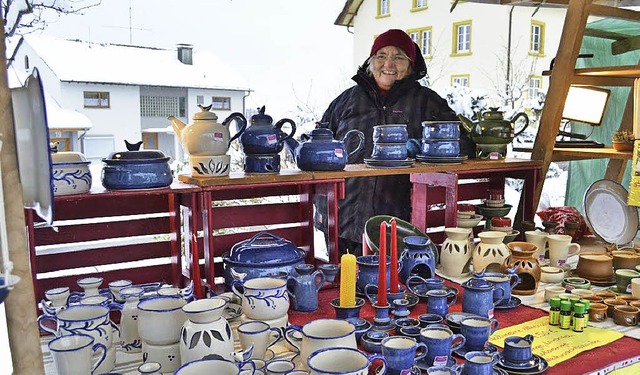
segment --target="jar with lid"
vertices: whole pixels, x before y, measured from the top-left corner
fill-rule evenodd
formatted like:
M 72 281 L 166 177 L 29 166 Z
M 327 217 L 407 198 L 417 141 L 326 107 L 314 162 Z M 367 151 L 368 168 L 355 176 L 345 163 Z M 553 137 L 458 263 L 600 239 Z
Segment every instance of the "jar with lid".
M 561 329 L 570 329 L 571 327 L 571 317 L 572 319 L 571 310 L 571 302 L 568 300 L 564 300 L 566 301 L 561 301 L 560 310 L 559 325 Z
M 550 305 L 549 316 L 549 324 L 554 326 L 558 326 L 559 325 L 560 315 L 560 309 L 561 301 L 559 297 L 552 297 L 549 301 Z

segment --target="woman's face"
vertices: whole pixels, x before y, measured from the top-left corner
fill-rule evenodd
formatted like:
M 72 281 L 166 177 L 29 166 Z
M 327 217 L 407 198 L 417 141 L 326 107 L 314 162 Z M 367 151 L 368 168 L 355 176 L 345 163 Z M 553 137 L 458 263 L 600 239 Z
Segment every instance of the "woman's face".
M 388 46 L 380 49 L 371 57 L 371 68 L 372 74 L 379 88 L 385 90 L 389 90 L 395 81 L 406 78 L 410 72 L 410 60 L 403 51 L 396 47 L 392 46 Z

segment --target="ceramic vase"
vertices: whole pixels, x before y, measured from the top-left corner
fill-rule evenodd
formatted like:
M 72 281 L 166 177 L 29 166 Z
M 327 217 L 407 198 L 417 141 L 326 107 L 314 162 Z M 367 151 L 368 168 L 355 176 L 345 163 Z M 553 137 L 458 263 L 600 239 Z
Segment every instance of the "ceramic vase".
M 123 351 L 130 353 L 137 353 L 142 351 L 142 342 L 138 333 L 138 305 L 140 298 L 144 293 L 144 289 L 140 287 L 129 287 L 120 290 L 120 295 L 125 301 L 121 312 L 120 331 L 120 342 Z
M 472 258 L 474 272 L 480 272 L 484 270 L 496 272 L 500 272 L 505 259 L 510 255 L 509 250 L 503 242 L 506 235 L 506 232 L 494 231 L 486 231 L 478 234 L 480 241 L 474 250 Z
M 447 237 L 442 245 L 440 261 L 442 268 L 442 272 L 447 276 L 456 277 L 460 277 L 468 274 L 470 270 L 470 265 L 472 257 L 471 245 L 469 239 L 471 232 L 471 228 L 445 228 L 444 231 Z
M 404 249 L 399 259 L 401 266 L 399 275 L 401 283 L 405 283 L 408 278 L 412 275 L 418 275 L 424 278 L 430 278 L 435 276 L 435 257 L 434 252 L 436 251 L 435 246 L 428 237 L 416 236 L 408 236 L 403 239 Z
M 512 288 L 512 294 L 523 295 L 531 295 L 536 293 L 541 274 L 541 271 L 538 259 L 534 256 L 538 250 L 537 246 L 531 243 L 525 242 L 512 242 L 506 245 L 512 254 L 505 260 L 502 271 L 506 273 L 510 269 L 515 269 L 515 273 L 519 276 L 520 282 Z
M 180 340 L 180 357 L 183 364 L 197 360 L 211 358 L 216 358 L 220 357 L 229 360 L 233 360 L 234 342 L 233 334 L 230 326 L 228 322 L 222 315 L 224 309 L 228 302 L 224 299 L 215 297 L 213 298 L 197 300 L 189 303 L 182 308 L 188 319 L 184 324 L 181 331 Z

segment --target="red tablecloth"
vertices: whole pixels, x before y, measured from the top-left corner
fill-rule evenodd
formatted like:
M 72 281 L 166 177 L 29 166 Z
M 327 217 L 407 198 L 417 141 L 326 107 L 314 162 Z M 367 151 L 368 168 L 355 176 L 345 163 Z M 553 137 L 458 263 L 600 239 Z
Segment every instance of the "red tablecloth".
M 626 336 L 607 345 L 584 352 L 572 359 L 558 364 L 550 368 L 545 374 L 584 374 L 604 367 L 608 365 L 631 357 L 640 356 L 640 341 Z M 319 295 L 319 309 L 311 313 L 303 313 L 289 310 L 289 320 L 291 324 L 302 325 L 314 319 L 335 317 L 335 312 L 330 303 L 331 299 L 338 297 L 338 288 L 322 289 Z M 548 315 L 545 311 L 522 305 L 510 310 L 495 310 L 495 317 L 499 322 L 499 329 L 521 323 L 543 316 Z M 450 307 L 450 311 L 461 311 L 462 286 L 445 280 L 445 285 L 456 287 L 460 291 L 458 301 Z M 361 308 L 360 317 L 371 321 L 374 315 L 374 310 L 368 302 Z M 417 317 L 426 312 L 426 303 L 422 301 L 411 311 L 410 317 Z M 463 359 L 454 356 L 459 363 L 464 363 Z

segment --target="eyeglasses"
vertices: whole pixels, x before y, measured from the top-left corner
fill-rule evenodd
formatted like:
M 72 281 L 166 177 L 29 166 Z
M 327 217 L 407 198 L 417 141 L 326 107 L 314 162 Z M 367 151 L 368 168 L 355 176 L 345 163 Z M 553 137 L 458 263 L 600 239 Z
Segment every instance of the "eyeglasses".
M 396 64 L 402 64 L 409 63 L 409 58 L 402 55 L 389 55 L 391 56 L 384 54 L 377 54 L 373 56 L 374 61 L 378 63 L 382 63 L 383 64 L 389 59 L 395 63 Z

